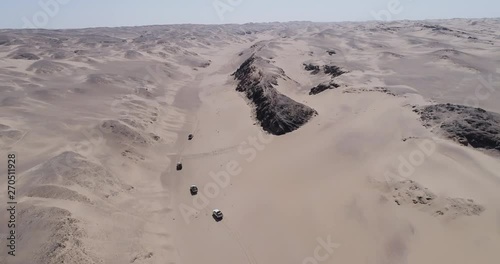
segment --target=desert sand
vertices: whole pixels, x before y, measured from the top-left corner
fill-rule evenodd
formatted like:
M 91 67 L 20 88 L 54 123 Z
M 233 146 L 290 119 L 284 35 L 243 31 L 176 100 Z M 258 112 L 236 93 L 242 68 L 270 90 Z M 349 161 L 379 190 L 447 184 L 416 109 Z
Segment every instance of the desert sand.
M 10 256 L 6 245 L 8 214 L 3 210 L 0 219 L 0 263 L 117 263 L 256 263 L 376 263 L 496 264 L 500 258 L 500 72 L 500 19 L 456 19 L 450 20 L 349 23 L 316 23 L 302 22 L 232 25 L 181 25 L 61 30 L 0 30 L 0 151 L 5 165 L 8 153 L 16 153 L 16 257 Z M 2 165 L 0 192 L 2 207 L 7 201 L 7 169 Z M 224 213 L 224 219 L 216 223 L 211 214 L 216 207 Z M 191 196 L 189 186 L 198 185 L 199 195 Z M 182 162 L 184 168 L 177 172 L 175 163 Z

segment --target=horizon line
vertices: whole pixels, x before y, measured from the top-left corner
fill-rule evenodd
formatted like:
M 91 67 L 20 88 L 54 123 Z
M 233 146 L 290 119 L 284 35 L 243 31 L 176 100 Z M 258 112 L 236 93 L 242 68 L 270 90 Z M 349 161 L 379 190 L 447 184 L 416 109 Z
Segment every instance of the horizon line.
M 426 21 L 449 20 L 463 19 L 464 20 L 496 19 L 500 19 L 500 17 L 455 17 L 453 18 L 437 18 L 415 19 L 405 19 L 383 20 L 378 20 L 374 19 L 370 20 L 354 20 L 332 21 L 319 21 L 301 20 L 279 21 L 255 22 L 233 23 L 177 23 L 153 24 L 131 25 L 109 26 L 82 27 L 54 28 L 0 28 L 0 30 L 55 30 L 53 31 L 62 30 L 77 30 L 90 29 L 113 28 L 135 28 L 142 27 L 175 26 L 187 25 L 198 26 L 221 26 L 238 25 L 242 26 L 250 24 L 275 24 L 298 23 L 323 23 L 327 24 L 344 23 L 370 23 L 374 22 L 383 23 L 388 23 L 406 21 Z

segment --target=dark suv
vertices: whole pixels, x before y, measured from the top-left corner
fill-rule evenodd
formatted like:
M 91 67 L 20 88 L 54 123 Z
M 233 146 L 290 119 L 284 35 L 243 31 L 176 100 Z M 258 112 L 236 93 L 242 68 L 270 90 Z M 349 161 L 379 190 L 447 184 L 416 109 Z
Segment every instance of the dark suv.
M 212 215 L 214 219 L 218 222 L 222 220 L 223 219 L 223 215 L 221 211 L 219 209 L 215 209 L 214 208 L 213 213 Z
M 198 187 L 194 185 L 193 184 L 190 188 L 190 192 L 192 196 L 197 195 L 198 191 Z

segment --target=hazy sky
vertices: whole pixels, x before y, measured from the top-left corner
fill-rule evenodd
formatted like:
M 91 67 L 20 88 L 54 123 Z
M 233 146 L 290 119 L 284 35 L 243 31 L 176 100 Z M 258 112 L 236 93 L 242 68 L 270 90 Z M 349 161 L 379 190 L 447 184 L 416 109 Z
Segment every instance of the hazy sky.
M 107 26 L 193 23 L 202 24 L 238 23 L 255 22 L 288 21 L 352 21 L 375 20 L 425 19 L 462 17 L 469 18 L 492 17 L 500 17 L 500 0 L 128 0 L 0 0 L 0 28 L 15 28 L 32 27 L 49 28 L 73 28 Z

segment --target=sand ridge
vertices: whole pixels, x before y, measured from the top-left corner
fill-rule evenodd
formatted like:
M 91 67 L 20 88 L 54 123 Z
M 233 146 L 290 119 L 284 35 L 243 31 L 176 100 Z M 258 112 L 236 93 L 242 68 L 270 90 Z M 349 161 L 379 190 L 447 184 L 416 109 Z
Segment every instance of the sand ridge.
M 5 246 L 0 249 L 1 263 L 317 263 L 495 263 L 499 259 L 500 233 L 499 199 L 500 169 L 497 152 L 499 100 L 499 19 L 456 19 L 450 20 L 347 23 L 318 23 L 302 22 L 235 25 L 181 25 L 61 30 L 0 30 L 0 152 L 18 154 L 18 257 L 8 258 Z M 210 216 L 213 208 L 222 209 L 225 219 L 218 223 Z M 201 190 L 194 198 L 188 190 L 195 183 Z M 0 197 L 6 197 L 6 181 L 1 179 Z M 183 162 L 183 171 L 175 171 L 176 162 Z M 1 224 L 0 233 L 4 238 L 8 228 Z

